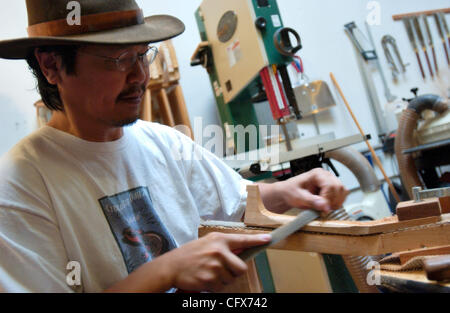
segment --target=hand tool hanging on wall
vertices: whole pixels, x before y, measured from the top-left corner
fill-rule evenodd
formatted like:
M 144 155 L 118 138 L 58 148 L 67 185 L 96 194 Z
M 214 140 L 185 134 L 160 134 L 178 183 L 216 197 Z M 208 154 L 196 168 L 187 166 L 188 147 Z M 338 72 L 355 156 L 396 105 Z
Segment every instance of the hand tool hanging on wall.
M 384 91 L 385 96 L 388 102 L 391 102 L 397 99 L 397 96 L 393 95 L 390 90 L 388 85 L 379 59 L 376 50 L 375 44 L 369 24 L 366 22 L 365 24 L 370 42 L 373 47 L 376 57 L 377 58 L 373 61 L 375 62 L 381 78 L 383 83 Z
M 415 16 L 414 18 L 413 16 L 413 21 L 416 33 L 421 47 L 425 55 L 426 59 L 430 72 L 431 77 L 434 77 L 434 74 L 431 65 L 426 46 L 425 40 L 420 23 L 419 17 Z
M 344 25 L 346 33 L 347 33 L 352 41 L 355 45 L 359 52 L 366 61 L 377 59 L 377 56 L 374 47 L 370 45 L 369 41 L 367 39 L 364 35 L 358 28 L 354 21 Z
M 370 61 L 377 60 L 378 58 L 375 49 L 366 38 L 362 32 L 358 28 L 354 22 L 344 25 L 346 33 L 347 33 L 361 56 L 362 57 L 357 57 L 358 65 L 360 69 L 370 104 L 379 137 L 384 137 L 387 133 L 388 130 L 385 118 L 383 114 L 378 95 L 374 82 L 368 71 L 366 64 Z M 390 93 L 389 89 L 387 88 L 385 93 L 388 100 L 395 99 Z
M 436 56 L 433 39 L 432 36 L 428 20 L 426 15 L 422 15 L 422 18 L 424 22 L 428 40 L 428 44 L 431 48 L 432 54 L 433 56 L 436 73 L 437 76 L 438 74 L 438 70 L 439 72 Z
M 443 12 L 440 12 L 438 13 L 442 22 L 443 28 L 447 37 L 449 44 L 450 46 L 450 31 L 448 27 L 445 15 Z
M 396 41 L 393 37 L 389 35 L 385 35 L 382 39 L 382 41 L 381 41 L 387 61 L 390 66 L 394 80 L 397 80 L 399 75 L 406 72 L 406 68 L 409 64 L 410 63 L 405 64 L 400 54 Z M 396 63 L 392 54 L 389 48 L 389 44 L 392 48 L 397 58 L 400 65 L 401 71 L 400 70 Z
M 409 40 L 416 55 L 420 69 L 423 79 L 426 79 L 425 72 L 424 72 L 422 64 L 419 53 L 418 48 L 414 35 L 413 27 L 412 27 L 410 18 L 404 18 L 403 20 L 409 39 Z
M 450 60 L 447 47 L 446 38 L 445 38 L 443 22 L 441 22 L 441 18 L 440 14 L 436 13 L 434 14 L 433 14 L 435 19 L 436 25 L 438 29 L 439 34 L 442 41 L 448 64 L 450 65 Z

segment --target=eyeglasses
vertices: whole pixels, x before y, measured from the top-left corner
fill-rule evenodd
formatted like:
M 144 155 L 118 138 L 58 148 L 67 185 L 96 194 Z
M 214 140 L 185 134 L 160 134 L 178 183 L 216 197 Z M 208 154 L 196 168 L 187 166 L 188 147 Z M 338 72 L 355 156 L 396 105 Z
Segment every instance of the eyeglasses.
M 107 57 L 79 51 L 79 53 L 93 56 L 104 60 L 105 67 L 109 70 L 126 72 L 127 71 L 134 67 L 134 66 L 138 60 L 145 66 L 148 66 L 154 62 L 158 53 L 158 48 L 155 46 L 149 46 L 145 52 L 141 54 L 137 54 L 132 51 L 126 51 L 117 58 Z

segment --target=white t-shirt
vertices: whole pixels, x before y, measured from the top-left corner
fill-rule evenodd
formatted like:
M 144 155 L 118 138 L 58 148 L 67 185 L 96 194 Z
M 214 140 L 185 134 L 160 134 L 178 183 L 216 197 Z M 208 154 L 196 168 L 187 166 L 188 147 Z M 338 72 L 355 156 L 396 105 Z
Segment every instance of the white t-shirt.
M 124 128 L 124 136 L 117 141 L 100 143 L 89 142 L 47 126 L 40 129 L 23 140 L 0 160 L 0 289 L 9 292 L 59 292 L 70 291 L 99 292 L 123 279 L 140 265 L 167 251 L 197 238 L 200 219 L 239 221 L 243 215 L 246 199 L 245 187 L 249 183 L 213 155 L 176 130 L 159 124 L 138 121 L 135 125 Z M 69 282 L 76 283 L 77 266 L 67 264 L 75 260 L 80 265 L 81 287 L 70 287 L 65 277 L 71 272 Z

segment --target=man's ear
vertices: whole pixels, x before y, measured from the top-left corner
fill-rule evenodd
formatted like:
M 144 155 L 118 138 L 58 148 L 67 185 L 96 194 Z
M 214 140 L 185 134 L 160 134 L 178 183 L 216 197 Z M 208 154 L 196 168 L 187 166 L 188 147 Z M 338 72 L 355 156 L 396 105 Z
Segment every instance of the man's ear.
M 46 78 L 49 84 L 55 85 L 61 81 L 61 69 L 62 71 L 61 62 L 61 57 L 57 55 L 53 52 L 43 52 L 36 48 L 34 52 L 36 58 L 40 66 L 41 70 L 43 74 Z

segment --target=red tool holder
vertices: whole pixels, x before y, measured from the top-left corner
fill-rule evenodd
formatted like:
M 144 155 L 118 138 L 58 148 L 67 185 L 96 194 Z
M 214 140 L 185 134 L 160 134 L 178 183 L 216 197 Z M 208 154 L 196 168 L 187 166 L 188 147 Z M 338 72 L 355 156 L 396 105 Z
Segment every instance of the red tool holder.
M 269 102 L 273 117 L 276 121 L 280 119 L 291 114 L 286 98 L 285 94 L 280 81 L 278 74 L 273 73 L 273 69 L 269 66 L 261 70 L 260 74 Z

